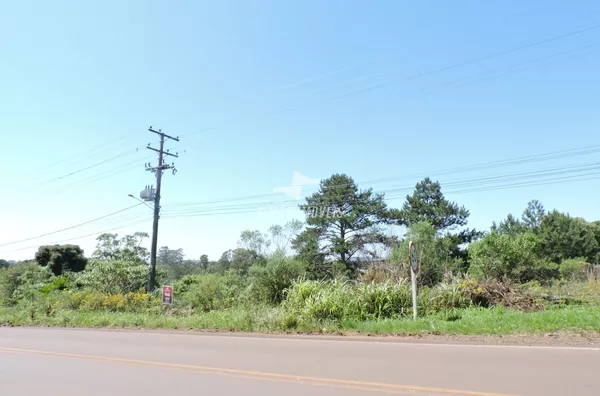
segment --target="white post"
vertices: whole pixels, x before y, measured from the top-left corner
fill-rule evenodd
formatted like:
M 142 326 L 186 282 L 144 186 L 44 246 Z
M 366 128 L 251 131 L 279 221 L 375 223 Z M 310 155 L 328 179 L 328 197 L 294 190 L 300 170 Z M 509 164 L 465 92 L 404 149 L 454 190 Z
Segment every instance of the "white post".
M 413 312 L 413 319 L 415 319 L 416 321 L 417 315 L 417 289 L 416 276 L 415 272 L 411 269 L 411 276 L 412 292 Z

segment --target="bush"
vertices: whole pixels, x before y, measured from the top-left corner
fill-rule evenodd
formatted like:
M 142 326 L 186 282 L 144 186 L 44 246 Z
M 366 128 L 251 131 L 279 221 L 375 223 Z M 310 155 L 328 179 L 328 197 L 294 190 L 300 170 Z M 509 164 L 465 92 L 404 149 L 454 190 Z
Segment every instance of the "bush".
M 72 289 L 76 287 L 76 281 L 75 277 L 71 274 L 67 274 L 56 277 L 54 277 L 51 281 L 40 288 L 39 291 L 44 294 L 48 294 L 54 291 L 60 291 Z
M 119 261 L 115 260 L 107 261 L 102 261 L 98 260 L 90 263 L 84 272 L 80 276 L 77 281 L 82 287 L 91 289 L 106 294 L 122 294 L 139 292 L 147 289 L 149 276 L 150 266 L 146 264 L 138 264 L 137 262 Z M 166 272 L 158 267 L 155 287 L 159 286 L 165 278 Z
M 517 234 L 501 234 L 497 232 L 492 232 L 480 240 L 472 243 L 468 249 L 470 260 L 469 274 L 477 279 L 486 279 L 502 280 L 507 279 L 521 283 L 525 283 L 534 280 L 546 283 L 559 276 L 558 265 L 552 262 L 539 258 L 540 242 L 536 235 L 528 232 Z
M 14 280 L 13 285 L 16 286 L 12 294 L 12 298 L 15 300 L 28 299 L 32 298 L 35 293 L 39 291 L 48 284 L 53 281 L 54 277 L 51 270 L 46 267 L 41 267 L 31 264 L 27 264 L 22 267 L 22 271 L 16 271 L 19 272 Z
M 58 308 L 74 310 L 104 311 L 117 312 L 138 312 L 146 310 L 150 308 L 155 308 L 160 306 L 160 300 L 156 297 L 152 298 L 148 293 L 106 294 L 91 290 L 85 291 L 54 291 L 49 293 L 42 299 L 44 304 L 53 308 L 53 310 Z
M 585 281 L 588 279 L 588 275 L 591 265 L 587 262 L 585 258 L 577 258 L 571 259 L 563 260 L 560 265 L 560 273 L 562 278 L 566 280 L 579 281 Z
M 276 255 L 268 260 L 265 266 L 254 266 L 250 268 L 250 294 L 251 298 L 262 302 L 275 304 L 283 301 L 285 290 L 292 286 L 296 280 L 306 275 L 307 268 L 306 264 L 300 261 L 288 258 L 281 255 Z
M 408 229 L 403 242 L 393 249 L 391 256 L 391 261 L 397 265 L 399 272 L 399 276 L 410 279 L 410 264 L 408 260 L 409 242 L 412 241 L 416 244 L 418 260 L 420 264 L 420 271 L 418 279 L 419 285 L 432 286 L 442 282 L 447 274 L 455 274 L 464 273 L 465 263 L 463 259 L 455 257 L 459 249 L 457 243 L 452 235 L 440 236 L 435 228 L 429 223 L 425 221 L 421 221 L 414 224 Z
M 27 262 L 13 265 L 9 267 L 0 269 L 0 302 L 7 303 L 15 302 L 13 301 L 15 293 L 24 283 L 29 276 L 29 272 L 43 269 L 34 263 Z
M 189 305 L 192 309 L 207 312 L 214 310 L 229 308 L 233 306 L 239 301 L 244 282 L 243 278 L 231 271 L 227 271 L 224 275 L 212 274 L 192 275 L 186 276 L 174 284 L 174 294 L 181 296 L 181 303 L 184 305 Z

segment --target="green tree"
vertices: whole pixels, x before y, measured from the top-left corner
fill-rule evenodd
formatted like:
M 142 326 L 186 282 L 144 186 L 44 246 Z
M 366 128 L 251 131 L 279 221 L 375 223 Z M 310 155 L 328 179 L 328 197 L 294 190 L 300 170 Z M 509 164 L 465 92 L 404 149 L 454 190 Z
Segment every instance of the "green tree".
M 0 269 L 4 268 L 8 268 L 10 264 L 7 260 L 1 259 L 0 260 Z
M 298 220 L 291 220 L 282 226 L 280 225 L 273 225 L 269 228 L 269 232 L 271 236 L 271 243 L 275 246 L 275 252 L 280 252 L 287 256 L 288 250 L 293 240 L 303 228 L 303 223 Z
M 407 195 L 402 209 L 391 209 L 388 216 L 395 224 L 406 226 L 410 228 L 420 223 L 430 224 L 436 232 L 436 238 L 443 238 L 435 243 L 446 248 L 452 259 L 457 258 L 461 259 L 465 268 L 467 264 L 467 252 L 463 249 L 465 245 L 480 238 L 484 234 L 474 229 L 464 228 L 467 224 L 470 213 L 466 208 L 446 199 L 442 192 L 440 183 L 427 177 L 416 184 L 412 195 Z
M 330 260 L 337 261 L 349 269 L 353 269 L 352 260 L 367 252 L 366 247 L 371 244 L 380 243 L 383 238 L 378 226 L 386 221 L 387 209 L 383 195 L 373 193 L 372 189 L 359 190 L 353 179 L 345 174 L 334 174 L 328 179 L 321 181 L 319 191 L 306 198 L 306 203 L 299 205 L 306 215 L 306 222 L 312 230 L 306 235 L 317 236 L 319 244 L 319 250 Z
M 126 235 L 122 238 L 118 238 L 118 234 L 105 233 L 98 236 L 96 249 L 92 257 L 103 260 L 115 260 L 134 261 L 139 264 L 147 262 L 149 255 L 148 250 L 141 245 L 149 236 L 146 232 L 137 232 L 131 235 Z
M 239 274 L 244 275 L 248 273 L 250 267 L 257 265 L 264 265 L 266 258 L 255 251 L 239 248 L 230 250 L 223 253 L 216 265 L 210 268 L 210 272 L 223 273 L 230 270 L 234 271 Z
M 130 292 L 137 292 L 146 290 L 149 278 L 150 266 L 136 261 L 112 260 L 91 260 L 87 268 L 80 276 L 78 281 L 82 286 L 102 293 L 117 294 L 124 294 Z M 162 267 L 157 267 L 155 287 L 159 287 L 166 278 L 166 273 Z
M 543 254 L 550 259 L 556 262 L 566 259 L 583 257 L 589 260 L 594 260 L 598 251 L 599 246 L 594 231 L 596 227 L 580 218 L 575 218 L 571 217 L 567 214 L 554 210 L 546 215 L 543 219 L 540 226 L 539 231 Z
M 513 216 L 512 214 L 508 214 L 505 220 L 501 221 L 499 225 L 494 222 L 491 228 L 492 232 L 497 232 L 503 234 L 516 234 L 524 232 L 527 230 L 526 226 L 518 219 Z
M 54 245 L 50 246 L 43 246 L 39 247 L 38 251 L 35 255 L 35 261 L 41 266 L 49 268 L 56 277 L 67 272 L 80 272 L 85 269 L 87 262 L 82 249 L 76 245 Z
M 204 254 L 200 256 L 199 263 L 200 267 L 202 270 L 206 270 L 210 264 L 210 261 L 207 255 L 205 254 Z
M 256 300 L 263 302 L 276 304 L 281 302 L 284 298 L 285 292 L 294 282 L 305 275 L 306 271 L 306 263 L 293 259 L 285 257 L 280 254 L 274 254 L 264 266 L 255 266 L 250 269 L 250 290 L 252 297 Z
M 325 258 L 325 253 L 322 252 L 319 245 L 320 234 L 319 229 L 313 227 L 309 227 L 297 235 L 292 241 L 292 248 L 296 253 L 297 260 L 308 264 L 308 271 L 314 279 L 322 279 L 334 277 L 333 269 L 330 263 L 326 263 Z
M 456 257 L 453 250 L 456 245 L 456 241 L 447 236 L 439 236 L 434 226 L 426 221 L 421 221 L 410 226 L 405 236 L 404 241 L 397 246 L 392 252 L 391 259 L 394 263 L 401 266 L 402 272 L 407 279 L 410 275 L 410 269 L 408 260 L 409 246 L 410 241 L 414 242 L 417 249 L 417 256 L 420 263 L 420 270 L 418 276 L 419 283 L 423 285 L 434 285 L 443 281 L 445 274 L 455 274 L 464 273 L 466 269 L 464 265 L 464 261 Z
M 264 234 L 257 230 L 252 231 L 246 230 L 241 233 L 240 238 L 238 242 L 238 248 L 243 249 L 249 251 L 253 251 L 260 255 L 265 255 L 270 245 L 270 240 L 268 239 L 268 235 Z
M 532 232 L 525 232 L 517 234 L 503 234 L 496 232 L 491 232 L 482 239 L 473 243 L 468 247 L 470 262 L 469 274 L 478 279 L 487 278 L 499 280 L 508 279 L 519 282 L 526 282 L 535 280 L 546 282 L 559 276 L 558 265 L 540 256 L 542 245 L 539 237 Z
M 469 216 L 469 212 L 464 206 L 460 207 L 455 203 L 448 201 L 443 194 L 439 182 L 434 182 L 428 177 L 416 184 L 413 195 L 407 195 L 402 209 L 390 209 L 390 216 L 397 224 L 409 227 L 420 222 L 425 221 L 432 225 L 436 231 L 452 230 L 466 225 Z
M 546 213 L 544 206 L 537 200 L 531 200 L 528 204 L 522 215 L 522 222 L 524 226 L 530 229 L 535 233 L 538 233 L 540 227 L 544 217 L 545 217 Z
M 157 263 L 161 265 L 168 266 L 180 264 L 184 261 L 183 249 L 178 249 L 174 250 L 167 247 L 169 246 L 163 246 L 158 250 L 157 257 Z
M 46 278 L 53 276 L 47 268 L 41 267 L 31 260 L 14 264 L 7 268 L 0 269 L 0 303 L 9 304 L 15 302 L 15 298 L 23 288 L 27 286 L 28 281 L 32 278 L 31 274 L 36 274 L 43 273 Z M 40 286 L 39 283 L 33 286 Z
M 157 257 L 157 264 L 165 269 L 168 280 L 174 281 L 179 279 L 186 275 L 194 274 L 200 272 L 202 268 L 200 261 L 196 260 L 185 259 L 183 249 L 169 249 L 168 246 L 163 246 L 158 250 Z

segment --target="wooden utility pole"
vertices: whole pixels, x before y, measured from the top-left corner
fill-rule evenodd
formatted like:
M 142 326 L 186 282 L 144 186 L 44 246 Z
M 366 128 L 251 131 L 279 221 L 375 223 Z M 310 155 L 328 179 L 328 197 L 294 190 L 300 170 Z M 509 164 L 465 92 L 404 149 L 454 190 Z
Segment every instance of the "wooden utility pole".
M 158 149 L 151 147 L 149 143 L 147 148 L 158 153 L 158 167 L 152 167 L 148 163 L 145 170 L 155 172 L 157 184 L 156 187 L 156 192 L 154 198 L 154 208 L 153 229 L 151 247 L 151 266 L 148 284 L 148 293 L 153 293 L 155 285 L 156 279 L 157 242 L 158 227 L 160 214 L 161 185 L 162 175 L 165 170 L 172 169 L 173 174 L 177 173 L 174 164 L 166 164 L 164 160 L 166 156 L 171 156 L 177 158 L 177 154 L 169 153 L 169 150 L 164 151 L 164 144 L 166 139 L 171 139 L 177 141 L 179 141 L 178 137 L 173 137 L 163 133 L 160 129 L 157 131 L 150 127 L 149 131 L 159 135 L 160 137 L 160 148 Z

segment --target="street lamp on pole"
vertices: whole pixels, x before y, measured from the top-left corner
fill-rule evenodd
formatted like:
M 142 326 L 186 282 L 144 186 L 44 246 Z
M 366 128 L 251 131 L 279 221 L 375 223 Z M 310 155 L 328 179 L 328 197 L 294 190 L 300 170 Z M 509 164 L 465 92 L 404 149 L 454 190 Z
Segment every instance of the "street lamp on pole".
M 154 208 L 145 202 L 131 194 L 128 194 L 128 196 L 140 202 L 148 207 L 152 210 L 154 210 Z

